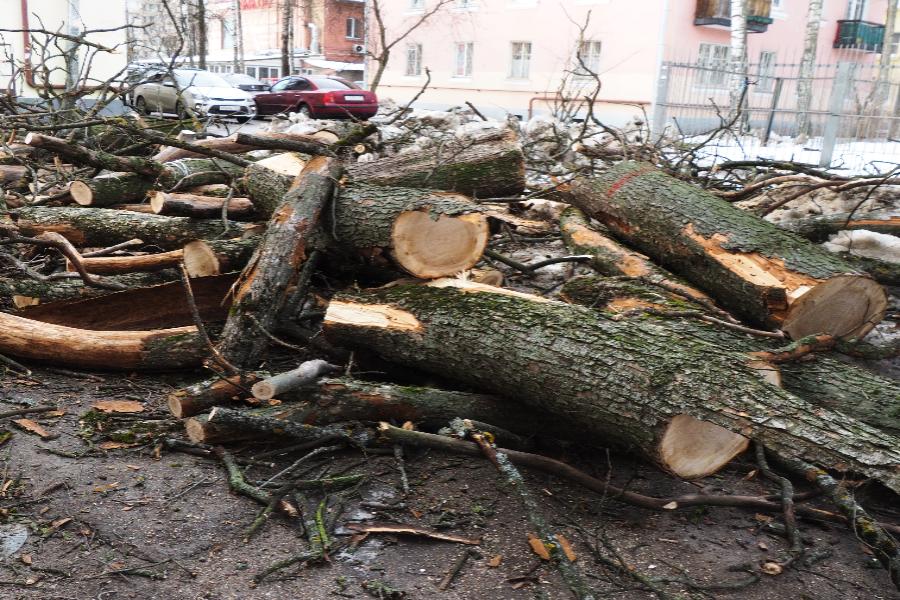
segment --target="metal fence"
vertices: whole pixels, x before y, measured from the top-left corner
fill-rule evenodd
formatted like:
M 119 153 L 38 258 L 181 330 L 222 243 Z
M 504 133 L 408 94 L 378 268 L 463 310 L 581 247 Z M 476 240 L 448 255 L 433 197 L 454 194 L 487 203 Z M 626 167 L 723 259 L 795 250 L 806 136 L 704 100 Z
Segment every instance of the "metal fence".
M 880 80 L 877 64 L 841 63 L 816 65 L 811 79 L 812 101 L 806 114 L 809 120 L 808 135 L 797 145 L 799 108 L 799 64 L 760 63 L 749 65 L 749 85 L 745 94 L 743 115 L 738 124 L 742 135 L 722 138 L 714 143 L 728 156 L 758 157 L 815 161 L 824 166 L 865 159 L 887 162 L 900 162 L 900 68 L 894 64 Z M 742 78 L 723 64 L 712 64 L 699 62 L 667 62 L 663 64 L 653 116 L 654 130 L 660 134 L 664 128 L 687 137 L 699 136 L 717 128 L 729 114 L 733 90 L 741 87 Z M 781 136 L 793 138 L 791 143 Z

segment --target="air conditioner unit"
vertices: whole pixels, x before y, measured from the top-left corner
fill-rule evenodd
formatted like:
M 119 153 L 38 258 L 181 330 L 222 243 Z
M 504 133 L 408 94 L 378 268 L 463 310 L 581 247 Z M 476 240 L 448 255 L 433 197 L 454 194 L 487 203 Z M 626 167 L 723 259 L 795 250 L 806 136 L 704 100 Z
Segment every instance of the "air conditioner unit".
M 353 52 L 359 54 L 364 54 L 366 51 L 365 45 L 361 44 L 355 44 L 353 47 Z

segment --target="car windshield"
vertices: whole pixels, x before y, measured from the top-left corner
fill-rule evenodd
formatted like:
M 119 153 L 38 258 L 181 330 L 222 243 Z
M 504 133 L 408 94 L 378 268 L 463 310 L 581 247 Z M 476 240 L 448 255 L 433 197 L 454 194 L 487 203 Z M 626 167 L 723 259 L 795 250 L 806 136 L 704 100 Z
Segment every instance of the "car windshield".
M 343 80 L 331 78 L 310 78 L 310 79 L 318 89 L 331 90 L 358 89 L 356 86 L 349 82 Z
M 192 86 L 205 87 L 224 87 L 229 88 L 233 86 L 218 75 L 203 71 L 175 71 L 175 76 L 179 86 L 183 88 Z

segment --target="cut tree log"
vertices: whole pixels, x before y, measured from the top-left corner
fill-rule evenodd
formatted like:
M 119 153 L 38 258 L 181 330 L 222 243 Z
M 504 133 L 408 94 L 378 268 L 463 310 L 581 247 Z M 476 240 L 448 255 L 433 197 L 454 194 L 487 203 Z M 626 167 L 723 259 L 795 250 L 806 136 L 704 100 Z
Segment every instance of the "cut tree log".
M 194 321 L 187 302 L 185 288 L 180 280 L 161 284 L 110 293 L 92 298 L 67 300 L 25 307 L 14 313 L 18 316 L 42 322 L 89 330 L 148 330 L 193 325 Z M 221 276 L 196 278 L 191 280 L 193 295 L 200 317 L 204 321 L 225 321 L 230 304 L 228 293 L 236 278 L 234 273 Z
M 334 155 L 327 144 L 321 140 L 308 135 L 286 133 L 263 132 L 251 134 L 240 132 L 225 138 L 209 138 L 192 142 L 194 145 L 223 151 L 235 154 L 245 153 L 256 149 L 271 149 L 295 151 L 313 155 Z M 171 147 L 164 147 L 152 158 L 157 161 L 163 163 L 189 157 L 202 157 L 200 153 L 186 149 Z
M 747 447 L 749 437 L 784 456 L 804 456 L 831 468 L 857 471 L 874 478 L 896 492 L 900 490 L 900 440 L 835 411 L 814 406 L 766 382 L 746 364 L 747 357 L 701 340 L 681 337 L 671 329 L 645 320 L 613 321 L 587 309 L 538 297 L 460 280 L 441 280 L 425 285 L 403 285 L 355 294 L 340 293 L 331 300 L 324 322 L 326 337 L 334 343 L 370 349 L 387 359 L 437 373 L 499 394 L 514 390 L 517 398 L 609 442 L 637 449 L 673 473 L 689 479 L 714 473 Z
M 259 379 L 255 374 L 247 373 L 226 378 L 217 378 L 204 381 L 172 392 L 167 397 L 167 403 L 170 410 L 176 418 L 185 418 L 197 415 L 204 412 L 217 405 L 229 403 L 250 395 L 250 387 Z
M 242 426 L 245 422 L 257 419 L 271 423 L 278 423 L 285 422 L 288 427 L 295 416 L 303 410 L 303 406 L 292 404 L 275 405 L 243 411 L 225 411 L 226 415 L 238 417 L 234 420 L 227 419 L 216 421 L 210 419 L 214 414 L 223 412 L 217 407 L 209 414 L 198 415 L 184 420 L 185 431 L 190 441 L 195 443 L 210 444 L 215 444 L 268 437 L 261 431 Z
M 243 269 L 249 261 L 259 244 L 260 236 L 252 236 L 244 239 L 216 240 L 194 240 L 185 245 L 183 249 L 183 260 L 186 268 L 191 277 L 196 277 L 216 274 Z
M 16 225 L 24 235 L 35 235 L 48 231 L 60 233 L 77 247 L 90 246 L 104 247 L 139 237 L 148 245 L 153 245 L 165 250 L 177 249 L 194 239 L 215 238 L 224 232 L 222 219 L 199 220 L 186 217 L 172 217 L 106 209 L 85 210 L 77 207 L 24 207 L 15 211 Z M 232 236 L 250 228 L 249 224 L 230 221 L 228 225 Z
M 775 364 L 759 364 L 757 368 L 767 370 L 772 376 L 769 380 L 812 404 L 840 411 L 863 422 L 896 435 L 900 434 L 900 384 L 891 380 L 823 353 L 817 353 L 797 361 Z M 682 339 L 701 339 L 722 348 L 744 353 L 775 350 L 785 342 L 742 332 L 730 324 L 716 324 L 690 317 L 675 316 L 697 307 L 667 294 L 664 290 L 635 281 L 589 276 L 580 276 L 568 280 L 560 289 L 560 297 L 568 302 L 590 307 L 615 319 L 623 319 L 628 312 L 643 308 L 652 308 L 669 312 L 673 316 L 665 317 L 655 313 L 637 314 L 630 318 L 651 320 L 671 329 Z
M 314 359 L 303 363 L 295 369 L 265 379 L 254 384 L 251 390 L 252 396 L 260 400 L 270 400 L 281 394 L 294 390 L 315 381 L 324 375 L 334 371 L 340 368 L 320 359 Z
M 296 178 L 302 171 L 307 161 L 303 156 L 295 153 L 283 153 L 257 162 L 247 168 L 240 184 L 246 191 L 254 205 L 260 218 L 268 219 L 283 200 Z
M 38 303 L 45 303 L 73 299 L 90 298 L 110 294 L 113 290 L 85 285 L 79 277 L 68 278 L 43 281 L 24 278 L 0 278 L 0 306 L 8 307 L 7 301 L 17 308 Z M 107 277 L 107 281 L 120 284 L 127 288 L 136 288 L 164 283 L 178 278 L 178 273 L 172 269 L 149 273 L 138 273 Z
M 197 195 L 217 197 L 223 198 L 227 197 L 232 190 L 231 186 L 226 184 L 210 184 L 206 185 L 200 185 L 183 189 L 184 193 L 188 193 Z
M 289 287 L 298 281 L 300 271 L 312 248 L 310 237 L 318 227 L 320 215 L 332 197 L 335 183 L 340 178 L 341 166 L 337 159 L 317 157 L 308 163 L 281 205 L 274 213 L 256 251 L 234 287 L 232 308 L 218 345 L 218 351 L 231 363 L 241 368 L 250 366 L 258 359 L 268 343 L 268 333 L 273 330 L 279 313 L 287 300 Z
M 152 272 L 175 267 L 183 261 L 183 250 L 173 250 L 165 253 L 116 256 L 94 257 L 82 258 L 81 263 L 85 270 L 90 273 L 108 275 L 141 272 Z M 66 260 L 66 271 L 73 272 L 77 270 L 71 262 Z
M 4 146 L 0 151 L 0 165 L 7 165 L 18 164 L 18 162 L 34 153 L 35 148 L 21 143 L 11 143 Z
M 179 216 L 195 218 L 221 218 L 224 203 L 226 199 L 183 193 L 169 193 L 161 191 L 151 191 L 149 195 L 151 208 L 153 213 L 169 216 Z M 249 198 L 233 198 L 228 201 L 227 218 L 237 220 L 252 220 L 254 216 L 254 207 Z
M 347 172 L 353 181 L 379 185 L 436 189 L 456 192 L 479 198 L 516 196 L 525 189 L 525 170 L 524 157 L 517 137 L 513 131 L 504 131 L 468 140 L 460 140 L 439 148 L 406 153 L 365 163 L 356 163 L 348 166 Z
M 571 189 L 572 202 L 587 214 L 603 222 L 614 234 L 709 292 L 726 307 L 759 325 L 779 327 L 795 339 L 818 333 L 826 333 L 841 338 L 862 337 L 883 318 L 887 303 L 885 291 L 872 278 L 858 272 L 834 255 L 802 238 L 743 211 L 699 188 L 671 177 L 648 164 L 624 161 L 595 178 L 576 180 Z
M 0 165 L 0 185 L 3 185 L 13 187 L 17 187 L 26 183 L 29 175 L 27 166 L 22 165 Z
M 817 215 L 802 219 L 786 221 L 779 223 L 780 227 L 796 233 L 814 242 L 825 242 L 829 236 L 843 230 L 864 230 L 893 235 L 900 233 L 900 215 L 879 213 L 865 214 L 836 213 L 827 215 Z
M 120 210 L 143 213 L 146 214 L 156 214 L 148 203 L 144 203 L 140 204 L 117 204 L 107 207 L 112 210 Z
M 184 327 L 145 331 L 93 331 L 40 322 L 0 312 L 0 354 L 50 363 L 54 365 L 107 370 L 155 370 L 176 369 L 197 366 L 207 356 L 208 351 L 195 327 Z
M 141 201 L 153 187 L 153 181 L 135 173 L 123 172 L 114 172 L 100 175 L 88 180 L 76 180 L 69 183 L 68 188 L 69 193 L 75 202 L 81 206 L 104 207 L 125 203 Z
M 326 230 L 334 236 L 337 245 L 358 256 L 383 264 L 388 256 L 399 267 L 413 276 L 426 279 L 455 275 L 474 266 L 482 256 L 489 237 L 489 228 L 486 218 L 478 206 L 465 197 L 457 194 L 409 188 L 384 187 L 366 184 L 354 184 L 341 189 Z
M 158 177 L 164 168 L 160 163 L 146 158 L 130 156 L 124 157 L 100 151 L 94 151 L 69 142 L 61 138 L 30 132 L 24 139 L 24 144 L 58 155 L 75 164 L 90 166 L 100 169 L 119 172 L 133 172 L 152 179 Z

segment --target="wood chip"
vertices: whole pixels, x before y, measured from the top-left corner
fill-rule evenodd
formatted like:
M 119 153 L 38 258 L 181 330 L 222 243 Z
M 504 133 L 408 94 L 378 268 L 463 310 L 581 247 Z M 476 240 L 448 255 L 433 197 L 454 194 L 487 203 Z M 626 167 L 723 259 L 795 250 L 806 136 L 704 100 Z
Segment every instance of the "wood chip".
M 137 446 L 139 444 L 111 441 L 106 441 L 99 444 L 98 446 L 100 449 L 107 450 L 126 448 Z
M 20 558 L 21 562 L 26 565 L 31 565 L 33 561 L 32 556 L 29 554 L 22 554 Z
M 30 419 L 23 418 L 11 421 L 17 426 L 26 431 L 37 435 L 44 439 L 55 437 L 46 430 L 38 423 Z
M 765 573 L 773 576 L 782 573 L 783 569 L 779 564 L 772 562 L 767 562 L 762 565 L 761 570 Z
M 527 534 L 528 542 L 533 552 L 539 556 L 542 560 L 549 561 L 551 557 L 543 541 L 532 533 Z
M 64 526 L 74 519 L 70 517 L 64 517 L 51 522 L 51 527 L 54 529 L 58 529 Z
M 502 561 L 502 555 L 496 555 L 487 561 L 487 567 L 495 568 L 499 567 Z
M 144 405 L 140 402 L 128 400 L 104 400 L 96 402 L 92 406 L 96 409 L 108 413 L 112 412 L 119 413 L 138 413 L 144 411 Z
M 570 542 L 561 534 L 557 534 L 556 537 L 563 552 L 567 558 L 570 562 L 574 562 L 577 560 L 577 556 L 572 547 Z
M 346 525 L 347 529 L 359 532 L 374 533 L 384 533 L 413 535 L 427 537 L 431 539 L 473 545 L 477 545 L 481 543 L 481 538 L 471 538 L 443 533 L 414 525 L 387 523 L 374 523 L 370 524 L 354 523 L 350 523 Z

